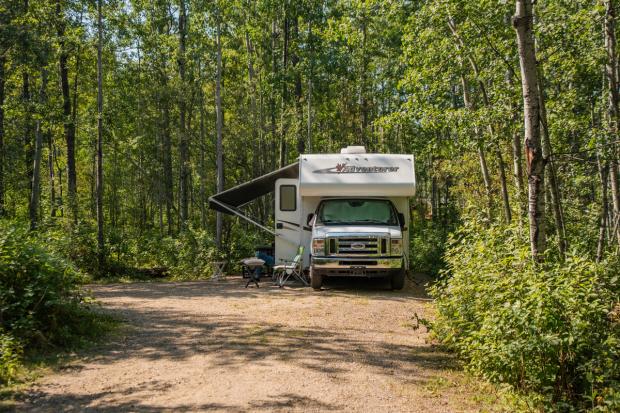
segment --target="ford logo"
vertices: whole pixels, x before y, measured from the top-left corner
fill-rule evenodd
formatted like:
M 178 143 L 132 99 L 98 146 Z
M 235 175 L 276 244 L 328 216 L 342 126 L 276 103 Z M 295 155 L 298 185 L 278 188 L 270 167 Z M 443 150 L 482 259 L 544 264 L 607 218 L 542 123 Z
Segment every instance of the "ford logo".
M 356 250 L 360 250 L 365 248 L 365 244 L 361 243 L 353 243 L 352 245 L 351 243 L 351 248 Z

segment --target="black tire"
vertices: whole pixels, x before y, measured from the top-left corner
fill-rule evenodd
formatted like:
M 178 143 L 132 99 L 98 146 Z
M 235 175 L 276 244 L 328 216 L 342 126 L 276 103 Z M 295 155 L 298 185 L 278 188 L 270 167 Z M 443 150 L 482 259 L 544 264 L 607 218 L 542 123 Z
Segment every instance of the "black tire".
M 402 290 L 404 286 L 406 274 L 406 271 L 404 267 L 399 270 L 399 271 L 392 274 L 391 279 L 391 288 L 394 290 Z
M 310 270 L 310 279 L 311 287 L 315 290 L 321 290 L 323 279 L 322 275 L 313 270 L 313 268 L 311 265 Z

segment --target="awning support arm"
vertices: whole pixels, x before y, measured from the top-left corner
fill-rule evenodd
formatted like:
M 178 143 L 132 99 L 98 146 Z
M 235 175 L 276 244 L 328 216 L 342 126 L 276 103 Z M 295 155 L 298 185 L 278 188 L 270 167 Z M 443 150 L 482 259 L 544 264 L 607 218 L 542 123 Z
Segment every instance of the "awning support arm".
M 277 237 L 277 235 L 274 231 L 262 225 L 248 217 L 244 215 L 232 207 L 221 202 L 217 200 L 212 196 L 209 201 L 214 203 L 229 211 L 235 215 L 243 219 L 264 230 Z

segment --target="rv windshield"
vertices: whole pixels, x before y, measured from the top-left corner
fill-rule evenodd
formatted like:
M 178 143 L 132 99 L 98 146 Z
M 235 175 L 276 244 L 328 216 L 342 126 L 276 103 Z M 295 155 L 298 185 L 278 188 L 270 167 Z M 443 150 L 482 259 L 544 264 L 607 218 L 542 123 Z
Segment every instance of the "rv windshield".
M 322 201 L 319 207 L 317 217 L 317 223 L 325 225 L 349 225 L 356 224 L 371 225 L 387 225 L 394 226 L 398 225 L 398 220 L 395 209 L 389 200 L 373 199 L 332 199 Z

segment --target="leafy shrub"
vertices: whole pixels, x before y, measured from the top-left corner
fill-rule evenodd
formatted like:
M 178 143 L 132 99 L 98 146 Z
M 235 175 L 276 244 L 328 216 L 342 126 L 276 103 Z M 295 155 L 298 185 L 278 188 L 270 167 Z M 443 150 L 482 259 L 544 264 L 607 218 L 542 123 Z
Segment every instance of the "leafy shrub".
M 516 227 L 483 228 L 468 222 L 452 239 L 446 254 L 448 268 L 439 282 L 430 290 L 435 299 L 439 317 L 431 326 L 439 339 L 462 355 L 471 370 L 494 382 L 508 383 L 521 392 L 540 396 L 538 400 L 556 410 L 570 410 L 578 407 L 612 411 L 620 408 L 620 326 L 616 315 L 619 297 L 619 257 L 600 264 L 571 254 L 564 263 L 547 262 L 541 266 L 530 261 L 528 245 Z
M 39 232 L 38 237 L 46 243 L 46 248 L 56 253 L 56 255 L 64 258 L 71 262 L 78 270 L 86 273 L 95 274 L 98 270 L 98 263 L 96 233 L 96 229 L 91 222 L 84 221 L 80 221 L 78 225 L 72 226 L 68 222 L 61 226 L 48 228 L 45 232 Z
M 0 301 L 3 305 L 0 309 L 0 320 L 4 329 L 28 340 L 40 339 L 44 341 L 52 337 L 58 326 L 62 324 L 66 306 L 78 304 L 81 299 L 76 286 L 81 276 L 66 261 L 49 252 L 39 240 L 24 227 L 3 224 L 0 228 Z
M 190 226 L 175 236 L 162 236 L 156 231 L 148 232 L 136 238 L 126 237 L 126 242 L 130 244 L 125 253 L 123 263 L 137 267 L 165 267 L 173 279 L 192 279 L 209 277 L 212 271 L 211 262 L 221 260 L 229 262 L 228 272 L 234 270 L 234 263 L 238 262 L 241 258 L 253 255 L 255 247 L 259 244 L 260 240 L 254 231 L 245 231 L 237 226 L 233 226 L 227 242 L 225 242 L 221 251 L 217 250 L 212 234 L 206 230 Z
M 5 333 L 0 330 L 0 384 L 6 383 L 10 383 L 15 376 L 20 365 L 22 353 L 22 347 L 19 341 L 13 336 L 11 334 Z
M 89 310 L 87 298 L 81 294 L 78 285 L 82 278 L 72 265 L 55 253 L 49 251 L 50 240 L 59 240 L 52 232 L 44 235 L 29 231 L 26 227 L 5 222 L 0 225 L 0 380 L 7 381 L 13 376 L 17 368 L 23 350 L 53 346 L 68 347 L 78 346 L 90 337 L 94 338 L 110 327 L 111 320 Z
M 435 277 L 446 264 L 443 257 L 445 250 L 446 241 L 450 231 L 442 225 L 438 225 L 428 221 L 423 221 L 412 227 L 410 245 L 410 267 L 413 271 L 427 274 Z

